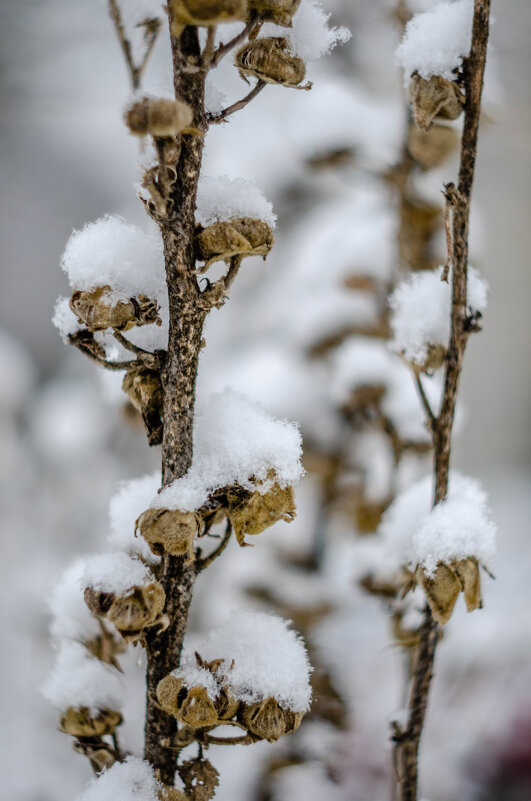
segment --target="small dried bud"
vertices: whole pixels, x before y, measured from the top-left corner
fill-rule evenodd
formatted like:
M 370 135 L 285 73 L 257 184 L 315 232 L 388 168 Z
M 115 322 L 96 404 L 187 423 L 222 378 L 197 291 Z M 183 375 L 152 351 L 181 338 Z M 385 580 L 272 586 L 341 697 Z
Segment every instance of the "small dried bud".
M 229 221 L 218 221 L 204 228 L 198 227 L 195 239 L 196 258 L 207 262 L 207 266 L 216 261 L 227 260 L 236 255 L 250 256 L 255 255 L 267 256 L 274 243 L 273 232 L 269 225 L 262 220 L 250 218 L 236 218 Z
M 434 125 L 428 132 L 412 125 L 409 129 L 408 140 L 408 149 L 411 155 L 424 170 L 432 169 L 442 164 L 452 153 L 456 149 L 459 139 L 455 129 L 442 125 Z
M 107 618 L 116 628 L 126 641 L 137 641 L 145 628 L 164 623 L 161 618 L 165 603 L 165 594 L 163 588 L 156 580 L 151 583 L 140 587 L 133 587 L 128 595 L 122 596 L 117 596 L 112 593 L 99 592 L 90 587 L 86 588 L 84 594 L 85 601 L 90 610 L 95 614 Z
M 240 713 L 240 720 L 252 734 L 270 742 L 276 742 L 286 731 L 286 721 L 284 712 L 274 698 L 269 698 L 263 701 L 248 705 L 242 705 Z
M 169 0 L 168 6 L 171 23 L 171 32 L 173 36 L 180 36 L 185 26 L 213 26 L 219 24 L 245 20 L 247 13 L 247 0 Z
M 442 367 L 446 360 L 447 350 L 445 346 L 439 343 L 440 344 L 429 344 L 427 350 L 427 354 L 421 365 L 413 362 L 411 366 L 416 370 L 420 372 L 430 373 L 435 371 Z
M 145 97 L 131 105 L 125 112 L 124 119 L 131 133 L 138 136 L 150 135 L 157 138 L 168 138 L 179 134 L 189 129 L 193 121 L 193 111 L 191 107 L 182 101 L 163 98 L 149 98 Z
M 233 526 L 234 532 L 238 542 L 242 546 L 246 544 L 244 540 L 246 534 L 251 535 L 257 535 L 280 520 L 291 522 L 295 516 L 295 504 L 293 488 L 289 486 L 283 488 L 276 482 L 269 490 L 262 494 L 258 491 L 252 492 L 238 490 L 234 488 L 229 494 L 229 500 L 228 515 Z
M 282 37 L 265 37 L 248 42 L 238 49 L 235 55 L 234 62 L 242 77 L 246 75 L 252 76 L 267 83 L 282 85 L 290 87 L 297 87 L 305 77 L 306 69 L 304 60 L 291 52 L 288 40 Z
M 292 23 L 292 18 L 300 4 L 301 0 L 248 0 L 249 11 L 255 12 L 260 20 L 272 22 L 278 25 L 286 27 L 291 27 Z
M 192 561 L 194 557 L 193 543 L 196 535 L 198 534 L 200 522 L 197 516 L 191 512 L 182 512 L 178 510 L 154 509 L 149 508 L 136 520 L 136 528 L 146 541 L 154 553 L 160 555 L 166 552 L 175 556 L 188 556 L 188 561 Z
M 99 711 L 97 715 L 92 715 L 91 710 L 86 707 L 75 708 L 70 706 L 60 720 L 60 727 L 62 731 L 76 737 L 97 737 L 112 733 L 116 727 L 122 722 L 122 717 L 120 713 L 110 710 L 105 710 Z
M 134 408 L 141 413 L 148 435 L 149 445 L 161 445 L 163 433 L 163 391 L 159 371 L 140 366 L 128 370 L 123 379 L 122 388 L 127 395 Z
M 429 131 L 435 118 L 453 120 L 458 118 L 464 108 L 465 96 L 457 83 L 448 80 L 439 76 L 432 76 L 426 80 L 416 73 L 412 77 L 408 91 L 410 103 L 412 104 L 415 121 L 418 127 L 425 131 Z
M 141 326 L 154 323 L 160 325 L 161 321 L 158 315 L 159 307 L 157 303 L 143 295 L 125 301 L 121 300 L 117 301 L 113 299 L 111 287 L 103 286 L 90 291 L 74 291 L 70 301 L 70 307 L 81 322 L 85 324 L 89 332 L 103 331 L 110 328 L 120 331 L 125 331 L 135 326 Z

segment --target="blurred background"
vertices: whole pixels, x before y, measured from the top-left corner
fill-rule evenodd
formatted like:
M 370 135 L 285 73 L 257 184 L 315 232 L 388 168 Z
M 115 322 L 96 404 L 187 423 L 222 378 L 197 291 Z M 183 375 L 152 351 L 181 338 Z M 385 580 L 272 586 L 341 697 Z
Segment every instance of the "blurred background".
M 393 60 L 401 29 L 392 0 L 325 0 L 333 24 L 351 29 L 352 40 L 307 67 L 315 87 L 308 93 L 270 86 L 247 108 L 207 134 L 205 172 L 255 180 L 272 202 L 279 219 L 275 248 L 266 261 L 248 260 L 228 304 L 209 321 L 199 379 L 199 396 L 231 386 L 250 395 L 278 415 L 301 422 L 308 475 L 298 490 L 299 515 L 292 525 L 279 524 L 243 553 L 235 546 L 214 567 L 208 582 L 199 581 L 191 617 L 195 629 L 209 628 L 233 607 L 249 604 L 289 616 L 308 639 L 319 676 L 321 703 L 294 743 L 219 750 L 211 758 L 221 771 L 220 801 L 294 801 L 312 799 L 379 801 L 390 797 L 389 722 L 403 705 L 404 659 L 379 600 L 360 590 L 360 535 L 374 527 L 363 521 L 390 500 L 389 456 L 376 433 L 373 440 L 345 406 L 341 348 L 361 328 L 378 324 L 383 294 L 396 277 L 405 207 L 392 168 L 403 159 L 407 122 L 401 75 Z M 108 530 L 107 505 L 122 481 L 157 469 L 161 453 L 148 448 L 142 427 L 125 414 L 119 379 L 99 372 L 63 344 L 51 322 L 55 299 L 69 290 L 58 262 L 72 230 L 109 212 L 146 227 L 145 214 L 135 192 L 147 154 L 122 124 L 122 110 L 130 95 L 126 71 L 104 0 L 3 2 L 0 7 L 1 194 L 0 393 L 3 646 L 0 761 L 4 796 L 12 801 L 64 801 L 77 797 L 91 771 L 57 729 L 56 715 L 39 693 L 53 658 L 46 599 L 65 567 L 76 555 L 104 550 Z M 492 39 L 472 215 L 472 261 L 490 283 L 489 305 L 481 334 L 472 338 L 466 358 L 454 465 L 483 481 L 500 534 L 494 581 L 485 579 L 485 609 L 467 616 L 460 602 L 441 645 L 423 749 L 422 792 L 427 801 L 527 801 L 531 794 L 531 594 L 528 525 L 531 514 L 530 230 L 531 138 L 531 6 L 526 0 L 494 1 Z M 126 743 L 139 752 L 142 726 L 142 653 L 138 650 L 125 657 L 131 700 L 124 726 Z M 439 207 L 441 183 L 455 178 L 456 156 L 415 174 L 415 199 Z M 157 95 L 171 92 L 166 35 L 158 41 L 142 86 Z M 392 480 L 395 490 L 428 468 L 421 435 L 408 435 L 417 446 Z M 247 91 L 228 59 L 214 79 L 232 102 Z M 157 3 L 122 0 L 130 31 Z M 423 242 L 425 258 L 440 262 L 443 244 L 439 226 Z M 352 276 L 369 277 L 377 288 L 372 296 Z M 411 11 L 430 8 L 431 0 L 414 0 Z

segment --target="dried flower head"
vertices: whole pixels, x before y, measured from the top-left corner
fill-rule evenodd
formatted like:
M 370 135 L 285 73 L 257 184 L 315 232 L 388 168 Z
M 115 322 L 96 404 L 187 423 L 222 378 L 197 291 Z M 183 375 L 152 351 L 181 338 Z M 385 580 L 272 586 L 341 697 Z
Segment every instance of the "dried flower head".
M 270 742 L 275 742 L 284 734 L 295 731 L 300 725 L 305 712 L 294 712 L 281 708 L 275 698 L 270 698 L 251 704 L 242 704 L 239 715 L 239 720 L 248 730 L 253 735 Z
M 410 102 L 413 108 L 413 112 L 416 125 L 424 131 L 429 131 L 435 118 L 451 120 L 457 119 L 463 110 L 466 97 L 457 83 L 438 76 L 432 76 L 428 79 L 420 77 L 419 73 L 413 73 L 408 92 Z
M 127 395 L 133 407 L 141 413 L 148 435 L 149 445 L 156 445 L 161 444 L 163 435 L 163 392 L 161 379 L 158 371 L 141 366 L 132 368 L 126 372 L 122 385 L 122 389 Z
M 156 138 L 168 138 L 189 130 L 193 121 L 193 111 L 191 107 L 182 101 L 163 98 L 152 98 L 144 97 L 131 105 L 124 114 L 124 120 L 131 133 L 138 136 L 144 136 L 148 134 Z
M 149 508 L 136 520 L 136 530 L 146 541 L 155 555 L 160 555 L 166 552 L 174 556 L 187 556 L 189 561 L 193 561 L 194 555 L 193 542 L 200 529 L 200 521 L 196 514 L 189 512 L 182 512 L 178 510 L 155 509 Z
M 267 83 L 282 85 L 290 87 L 297 87 L 305 77 L 306 69 L 304 60 L 291 52 L 288 40 L 282 37 L 265 37 L 248 42 L 238 49 L 234 58 L 234 62 L 242 77 L 249 75 Z
M 282 487 L 276 482 L 272 487 L 263 494 L 258 491 L 251 492 L 234 487 L 228 492 L 228 516 L 232 524 L 238 543 L 242 546 L 246 545 L 245 540 L 245 535 L 255 535 L 259 534 L 280 520 L 291 522 L 295 516 L 296 506 L 292 486 Z
M 455 150 L 459 141 L 459 137 L 454 129 L 445 125 L 433 125 L 428 132 L 412 125 L 409 129 L 408 136 L 408 149 L 410 154 L 421 167 L 426 170 L 432 169 L 443 163 Z
M 291 27 L 292 23 L 292 18 L 300 5 L 301 0 L 249 0 L 248 4 L 249 10 L 255 13 L 260 20 L 267 21 L 286 27 Z
M 478 561 L 471 557 L 463 560 L 456 560 L 448 564 L 440 562 L 433 576 L 428 576 L 419 566 L 416 576 L 424 591 L 433 616 L 438 623 L 445 624 L 450 619 L 459 594 L 463 592 L 468 612 L 482 607 L 481 590 L 481 584 Z
M 107 734 L 111 734 L 114 730 L 122 721 L 122 717 L 120 713 L 110 710 L 103 710 L 94 715 L 91 710 L 86 707 L 69 707 L 60 720 L 60 727 L 62 731 L 76 737 L 99 737 Z
M 169 0 L 168 7 L 171 24 L 171 32 L 173 36 L 180 36 L 185 26 L 214 26 L 220 24 L 245 20 L 247 13 L 247 0 Z
M 165 603 L 165 593 L 159 582 L 154 581 L 141 587 L 133 587 L 130 592 L 125 595 L 117 595 L 113 593 L 97 591 L 90 587 L 86 588 L 84 594 L 85 601 L 93 614 L 107 618 L 116 628 L 125 640 L 135 642 L 139 640 L 144 629 L 157 625 L 165 626 L 165 621 L 162 615 Z
M 215 261 L 227 260 L 236 255 L 249 256 L 256 255 L 267 256 L 274 243 L 272 228 L 262 220 L 250 218 L 237 218 L 227 221 L 220 221 L 213 223 L 205 228 L 198 226 L 196 231 L 195 242 L 196 258 L 206 262 L 206 267 Z
M 158 315 L 159 306 L 156 302 L 143 295 L 124 301 L 114 299 L 111 288 L 106 285 L 90 291 L 74 291 L 70 301 L 70 307 L 81 322 L 85 324 L 89 332 L 103 331 L 110 328 L 120 331 L 126 331 L 135 326 L 141 326 L 155 323 L 161 326 L 161 321 Z
M 157 698 L 162 708 L 174 716 L 183 723 L 193 728 L 203 728 L 217 726 L 218 714 L 215 704 L 215 700 L 209 697 L 207 689 L 201 685 L 197 685 L 190 688 L 186 687 L 183 679 L 170 674 L 161 680 L 157 686 Z

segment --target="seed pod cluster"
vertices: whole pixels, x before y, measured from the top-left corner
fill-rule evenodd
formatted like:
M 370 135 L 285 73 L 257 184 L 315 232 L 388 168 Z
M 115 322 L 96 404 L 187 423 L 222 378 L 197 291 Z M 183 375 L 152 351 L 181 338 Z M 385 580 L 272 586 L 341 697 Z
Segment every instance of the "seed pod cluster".
M 124 120 L 131 133 L 138 136 L 145 136 L 149 134 L 155 138 L 168 138 L 191 130 L 193 119 L 193 111 L 191 107 L 182 101 L 163 98 L 152 98 L 144 97 L 130 105 L 124 115 Z
M 157 445 L 162 443 L 163 431 L 163 395 L 162 384 L 159 371 L 142 366 L 132 368 L 126 372 L 122 384 L 122 389 L 127 395 L 132 405 L 142 416 L 148 436 L 149 445 Z
M 463 109 L 466 97 L 457 83 L 438 76 L 432 76 L 428 79 L 420 77 L 417 73 L 412 76 L 408 92 L 410 102 L 413 108 L 413 113 L 416 125 L 423 131 L 429 131 L 435 119 L 455 120 L 459 117 Z
M 182 723 L 194 729 L 203 728 L 212 728 L 233 718 L 237 713 L 240 705 L 225 689 L 220 686 L 219 691 L 215 697 L 210 697 L 207 690 L 203 685 L 187 686 L 183 679 L 173 674 L 169 674 L 160 681 L 157 687 L 157 698 L 163 709 L 174 716 Z
M 154 323 L 161 326 L 161 320 L 158 314 L 159 308 L 158 303 L 142 294 L 124 301 L 114 299 L 110 286 L 105 285 L 90 291 L 79 290 L 74 292 L 70 300 L 70 306 L 73 312 L 86 327 L 89 332 L 103 331 L 112 328 L 118 331 L 126 331 L 136 326 L 142 326 Z
M 434 619 L 441 624 L 445 624 L 450 618 L 459 595 L 462 591 L 468 612 L 482 607 L 481 590 L 481 581 L 478 561 L 474 558 L 470 557 L 463 560 L 455 560 L 448 564 L 441 562 L 439 563 L 433 576 L 427 576 L 421 567 L 417 568 L 416 577 L 418 582 L 423 588 Z
M 165 552 L 175 556 L 186 556 L 188 561 L 192 561 L 194 557 L 193 543 L 200 530 L 201 519 L 194 513 L 161 508 L 155 509 L 149 508 L 138 517 L 135 526 L 135 531 L 145 539 L 154 554 L 161 555 Z
M 185 26 L 214 26 L 220 24 L 246 20 L 247 13 L 247 0 L 169 0 L 168 7 L 171 24 L 171 32 L 173 36 L 180 36 Z
M 425 170 L 430 170 L 442 164 L 456 149 L 459 139 L 458 135 L 453 128 L 443 125 L 433 125 L 429 131 L 423 130 L 416 126 L 410 125 L 408 135 L 408 150 L 417 163 Z
M 263 37 L 246 43 L 235 52 L 234 62 L 242 77 L 251 76 L 267 83 L 281 85 L 289 87 L 297 87 L 305 77 L 306 69 L 304 60 L 292 53 L 288 40 L 283 37 Z
M 260 20 L 264 21 L 268 21 L 281 26 L 287 27 L 291 27 L 293 16 L 300 5 L 301 0 L 249 0 L 248 5 L 250 11 L 255 13 Z
M 291 522 L 295 516 L 296 508 L 292 486 L 281 487 L 278 483 L 274 483 L 271 488 L 262 494 L 257 490 L 253 492 L 241 488 L 231 487 L 228 493 L 228 516 L 232 524 L 235 535 L 240 546 L 245 546 L 245 535 L 255 535 L 259 534 L 280 520 Z
M 111 734 L 114 730 L 122 721 L 122 717 L 120 713 L 112 710 L 103 710 L 99 711 L 95 715 L 88 707 L 69 707 L 60 720 L 60 727 L 62 731 L 75 737 L 99 737 L 107 734 Z
M 196 259 L 206 262 L 206 267 L 216 261 L 227 260 L 236 255 L 247 256 L 260 255 L 265 257 L 271 249 L 274 243 L 272 228 L 263 220 L 244 217 L 245 218 L 235 218 L 228 221 L 218 221 L 205 227 L 197 226 L 195 238 Z
M 98 591 L 91 587 L 87 587 L 84 592 L 85 602 L 93 614 L 104 617 L 112 623 L 124 639 L 129 642 L 138 642 L 142 637 L 144 630 L 153 626 L 166 627 L 166 621 L 163 614 L 165 602 L 165 593 L 159 582 L 155 581 L 139 587 L 133 587 L 126 595 L 115 595 L 114 593 Z

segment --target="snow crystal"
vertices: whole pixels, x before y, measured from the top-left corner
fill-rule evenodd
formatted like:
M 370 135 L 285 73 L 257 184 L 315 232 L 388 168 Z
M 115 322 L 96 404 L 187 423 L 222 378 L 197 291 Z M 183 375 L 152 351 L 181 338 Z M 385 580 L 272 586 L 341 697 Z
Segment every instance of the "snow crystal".
M 329 52 L 337 45 L 346 43 L 351 37 L 351 33 L 346 27 L 336 28 L 330 28 L 328 24 L 330 14 L 325 11 L 317 0 L 303 0 L 293 18 L 293 27 L 288 29 L 272 24 L 265 24 L 260 31 L 262 36 L 282 36 L 288 39 L 294 52 L 305 60 L 310 61 L 318 59 Z
M 98 637 L 101 633 L 99 624 L 88 608 L 84 600 L 84 587 L 81 581 L 86 565 L 86 559 L 80 558 L 67 568 L 52 592 L 49 603 L 53 618 L 50 628 L 52 636 L 55 640 L 67 639 L 89 641 Z
M 281 707 L 295 711 L 304 711 L 308 709 L 311 701 L 311 690 L 309 678 L 311 668 L 303 641 L 294 631 L 290 630 L 286 621 L 274 615 L 247 611 L 234 611 L 226 622 L 213 631 L 205 642 L 198 645 L 196 650 L 207 660 L 221 659 L 225 660 L 216 673 L 235 697 L 249 704 L 271 697 L 275 698 Z
M 202 176 L 199 181 L 197 202 L 196 219 L 201 225 L 206 226 L 218 220 L 227 220 L 240 217 L 249 217 L 263 220 L 271 226 L 275 227 L 276 217 L 272 206 L 258 186 L 251 181 L 240 178 L 232 180 L 225 176 Z
M 206 406 L 198 412 L 196 420 L 193 463 L 187 474 L 163 489 L 151 503 L 151 508 L 173 508 L 191 512 L 203 505 L 211 492 L 225 486 L 238 484 L 246 488 L 266 492 L 272 483 L 268 476 L 269 471 L 274 471 L 276 480 L 282 486 L 292 485 L 299 480 L 303 473 L 300 458 L 302 452 L 300 431 L 296 425 L 287 421 L 274 419 L 259 405 L 230 390 L 212 396 Z M 250 481 L 251 477 L 262 483 L 257 487 Z
M 71 309 L 69 303 L 69 298 L 60 295 L 57 300 L 54 307 L 54 313 L 52 319 L 52 323 L 57 328 L 64 343 L 68 345 L 68 341 L 69 336 L 78 332 L 82 327 L 78 319 Z
M 135 523 L 139 516 L 148 506 L 160 486 L 161 481 L 159 471 L 122 484 L 119 490 L 111 500 L 109 508 L 110 523 L 111 531 L 108 539 L 112 546 L 119 550 L 132 554 L 137 554 L 150 563 L 158 563 L 161 559 L 152 553 L 144 538 L 135 535 Z
M 87 707 L 95 713 L 99 710 L 120 710 L 123 702 L 124 690 L 119 672 L 113 667 L 90 655 L 82 644 L 63 640 L 55 663 L 43 687 L 43 695 L 58 709 L 64 711 L 69 707 Z
M 90 587 L 99 592 L 108 592 L 123 596 L 130 593 L 134 587 L 142 586 L 150 583 L 154 580 L 150 569 L 138 559 L 123 553 L 118 552 L 94 556 L 87 559 L 82 577 L 83 587 Z
M 214 700 L 219 695 L 220 689 L 219 684 L 213 674 L 205 668 L 199 667 L 196 663 L 191 661 L 187 664 L 187 660 L 191 657 L 187 657 L 184 663 L 177 669 L 171 672 L 173 676 L 183 679 L 184 685 L 189 689 L 195 686 L 200 686 L 206 689 L 209 697 Z
M 155 777 L 152 766 L 148 762 L 129 755 L 124 762 L 116 762 L 110 769 L 106 770 L 98 777 L 92 779 L 81 794 L 77 796 L 76 801 L 128 801 L 158 801 L 162 785 Z
M 455 77 L 455 71 L 461 67 L 463 59 L 469 54 L 470 49 L 474 4 L 473 0 L 458 0 L 454 2 L 440 2 L 431 10 L 413 16 L 406 26 L 404 36 L 397 50 L 398 63 L 403 67 L 405 79 L 407 84 L 412 73 L 417 71 L 424 79 L 436 74 L 450 80 Z
M 148 233 L 133 225 L 127 223 L 118 216 L 106 216 L 76 231 L 71 235 L 62 258 L 62 268 L 67 273 L 71 287 L 77 290 L 91 290 L 98 286 L 109 285 L 118 298 L 126 299 L 142 293 L 161 302 L 166 298 L 166 285 L 163 255 L 160 237 L 154 229 Z
M 407 360 L 422 364 L 427 356 L 429 345 L 447 345 L 450 334 L 451 312 L 451 284 L 441 280 L 443 268 L 439 266 L 438 270 L 413 273 L 395 289 L 389 301 L 392 310 L 391 325 L 395 337 L 390 346 L 394 351 L 402 353 Z M 469 268 L 467 290 L 467 308 L 471 314 L 482 313 L 487 306 L 487 284 L 473 268 Z

